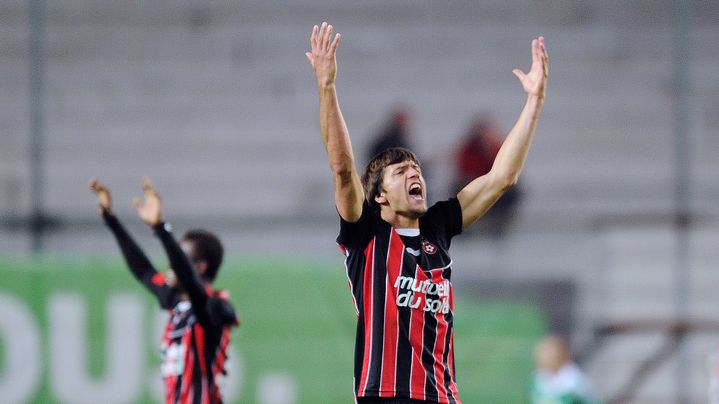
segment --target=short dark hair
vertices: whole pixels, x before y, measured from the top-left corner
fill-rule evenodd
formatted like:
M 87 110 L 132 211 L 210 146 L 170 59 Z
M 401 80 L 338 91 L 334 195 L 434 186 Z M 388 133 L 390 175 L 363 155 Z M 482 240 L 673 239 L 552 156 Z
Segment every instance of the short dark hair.
M 374 208 L 378 208 L 377 203 L 374 198 L 381 193 L 383 174 L 384 169 L 390 165 L 410 161 L 416 163 L 419 167 L 420 163 L 419 160 L 413 152 L 405 148 L 396 147 L 394 148 L 389 148 L 379 153 L 373 157 L 366 167 L 361 179 L 367 202 Z
M 223 260 L 224 249 L 218 237 L 209 231 L 197 229 L 193 229 L 186 232 L 183 239 L 193 242 L 194 252 L 194 257 L 190 257 L 195 261 L 206 261 L 207 267 L 202 277 L 209 281 L 213 281 L 215 279 Z

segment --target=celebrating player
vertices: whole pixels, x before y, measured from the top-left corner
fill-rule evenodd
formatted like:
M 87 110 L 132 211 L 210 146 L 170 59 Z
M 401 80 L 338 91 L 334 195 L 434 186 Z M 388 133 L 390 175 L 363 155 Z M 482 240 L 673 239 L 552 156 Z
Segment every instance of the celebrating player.
M 96 180 L 90 181 L 90 189 L 96 194 L 101 214 L 117 241 L 128 265 L 133 274 L 158 300 L 161 307 L 170 311 L 170 316 L 161 341 L 162 362 L 161 369 L 166 388 L 165 403 L 222 403 L 218 380 L 224 376 L 231 327 L 239 323 L 226 292 L 213 291 L 211 287 L 222 262 L 223 248 L 218 238 L 213 234 L 203 230 L 191 230 L 187 232 L 179 245 L 171 233 L 169 224 L 163 222 L 161 199 L 148 179 L 143 179 L 144 201 L 136 197 L 133 202 L 142 221 L 151 226 L 167 253 L 171 269 L 165 274 L 157 272 L 150 261 L 113 214 L 110 191 Z
M 543 37 L 534 39 L 531 46 L 532 62 L 530 72 L 514 71 L 528 96 L 520 116 L 501 147 L 490 172 L 470 182 L 453 198 L 427 207 L 425 182 L 417 159 L 411 151 L 399 148 L 388 149 L 373 158 L 360 178 L 357 172 L 349 135 L 339 107 L 335 85 L 337 69 L 336 52 L 340 42 L 340 34 L 333 35 L 333 26 L 323 23 L 313 27 L 310 39 L 311 51 L 306 53 L 316 76 L 320 102 L 320 129 L 333 177 L 336 207 L 340 217 L 340 230 L 337 241 L 346 256 L 345 263 L 358 317 L 355 351 L 354 393 L 359 403 L 460 403 L 455 379 L 453 333 L 453 293 L 450 279 L 452 262 L 448 254 L 451 239 L 479 219 L 518 178 L 529 149 L 544 100 L 548 59 Z

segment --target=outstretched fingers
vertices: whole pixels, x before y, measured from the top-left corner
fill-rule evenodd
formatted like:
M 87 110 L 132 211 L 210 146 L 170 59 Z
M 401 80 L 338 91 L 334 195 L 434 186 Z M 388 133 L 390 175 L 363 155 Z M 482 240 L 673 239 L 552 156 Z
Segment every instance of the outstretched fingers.
M 153 195 L 157 195 L 157 193 L 152 183 L 149 179 L 149 178 L 145 176 L 145 177 L 142 178 L 142 187 L 143 191 L 146 195 L 150 194 Z
M 548 74 L 548 54 L 545 45 L 545 40 L 542 35 L 532 40 L 531 45 L 531 54 L 532 62 L 529 71 L 525 72 L 519 69 L 513 69 L 512 72 L 518 78 L 526 92 L 531 95 L 537 95 L 543 98 L 546 81 Z
M 310 40 L 311 48 L 314 49 L 317 45 L 318 41 L 318 37 L 319 27 L 316 25 L 314 25 L 311 33 Z
M 546 49 L 544 45 L 544 37 L 541 36 L 532 41 L 532 46 L 533 62 L 544 63 L 547 57 Z
M 111 198 L 109 190 L 104 186 L 96 179 L 92 178 L 89 182 L 89 187 L 91 191 L 95 194 L 97 198 L 97 202 L 99 206 L 101 213 L 109 212 L 111 208 Z
M 314 25 L 311 35 L 311 41 L 312 52 L 307 52 L 306 55 L 312 63 L 314 54 L 318 52 L 321 53 L 334 52 L 339 44 L 339 34 L 335 34 L 333 39 L 333 31 L 334 27 L 326 22 L 323 22 L 320 26 Z
M 310 37 L 310 52 L 306 52 L 305 54 L 312 66 L 314 67 L 314 60 L 313 53 L 317 50 L 319 42 L 319 27 L 316 25 L 314 25 Z
M 142 182 L 143 198 L 138 197 L 134 197 L 132 201 L 135 207 L 139 210 L 144 206 L 148 199 L 153 197 L 159 199 L 159 194 L 158 194 L 149 178 L 145 176 L 142 178 Z
M 340 42 L 341 36 L 339 33 L 337 33 L 330 47 L 330 52 L 331 50 L 332 54 L 336 53 L 336 51 Z
M 320 27 L 318 35 L 318 46 L 320 51 L 323 51 L 326 47 L 326 34 L 329 24 L 328 26 L 327 22 L 323 22 Z
M 531 70 L 541 69 L 544 75 L 546 76 L 548 64 L 548 54 L 545 45 L 544 36 L 540 36 L 533 40 L 531 48 L 532 54 L 532 65 Z
M 539 39 L 534 39 L 531 46 L 532 52 L 532 62 L 535 63 L 541 63 L 542 61 L 541 51 L 540 46 Z
M 329 50 L 331 43 L 332 36 L 333 30 L 333 26 L 328 24 L 325 34 L 323 50 Z
M 315 25 L 312 30 L 311 39 L 312 48 L 310 52 L 306 52 L 305 55 L 314 70 L 318 85 L 325 86 L 334 83 L 336 76 L 336 70 L 337 70 L 335 57 L 337 48 L 340 42 L 340 35 L 333 32 L 333 26 L 323 21 L 320 26 Z
M 542 64 L 545 78 L 548 74 L 548 61 L 549 57 L 545 45 L 544 37 L 539 37 L 539 40 L 541 49 L 542 59 Z
M 305 53 L 306 57 L 313 67 L 315 67 L 318 57 L 323 57 L 334 54 L 339 44 L 339 34 L 335 35 L 334 39 L 332 38 L 333 32 L 333 26 L 324 21 L 320 26 L 314 24 L 310 37 L 311 51 Z
M 90 190 L 96 193 L 98 193 L 104 190 L 105 190 L 105 188 L 98 180 L 94 178 L 90 180 L 88 185 L 89 185 Z
M 536 38 L 531 41 L 530 49 L 532 61 L 530 68 L 530 72 L 537 66 L 541 63 L 541 59 L 539 51 L 539 39 Z M 520 69 L 515 68 L 512 71 L 515 76 L 523 83 L 527 76 L 527 73 L 526 73 Z
M 548 60 L 549 57 L 546 49 L 545 42 L 545 38 L 542 36 L 541 35 L 538 39 L 542 55 L 545 60 Z
M 161 198 L 150 181 L 147 177 L 143 177 L 142 183 L 143 193 L 143 198 L 137 197 L 133 198 L 133 203 L 141 220 L 145 222 L 146 224 L 154 226 L 162 221 L 162 207 Z

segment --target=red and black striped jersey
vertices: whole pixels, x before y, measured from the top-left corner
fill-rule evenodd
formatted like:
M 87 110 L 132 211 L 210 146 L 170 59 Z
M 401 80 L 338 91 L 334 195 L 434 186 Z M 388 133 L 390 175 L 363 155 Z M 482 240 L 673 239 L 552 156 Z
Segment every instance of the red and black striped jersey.
M 212 319 L 210 324 L 204 325 L 198 322 L 191 303 L 187 300 L 179 301 L 170 312 L 170 317 L 163 333 L 160 347 L 162 357 L 161 372 L 165 385 L 165 404 L 194 403 L 200 404 L 221 403 L 222 398 L 219 386 L 226 373 L 225 367 L 231 326 L 235 324 L 234 311 L 226 300 L 226 296 L 216 292 L 208 300 L 208 314 Z
M 434 204 L 420 219 L 419 229 L 395 229 L 365 202 L 360 219 L 355 224 L 341 220 L 340 232 L 337 241 L 346 257 L 345 264 L 358 318 L 355 351 L 354 384 L 356 397 L 394 397 L 450 403 L 460 403 L 455 378 L 453 336 L 453 294 L 451 280 L 451 260 L 448 254 L 451 238 L 461 232 L 462 224 L 461 208 L 456 198 Z
M 224 375 L 231 327 L 240 324 L 226 292 L 212 291 L 199 276 L 189 260 L 164 223 L 154 226 L 154 232 L 162 243 L 173 269 L 189 300 L 182 300 L 180 290 L 167 285 L 164 274 L 157 272 L 151 262 L 115 216 L 105 212 L 103 217 L 116 239 L 131 272 L 157 299 L 161 308 L 169 310 L 170 316 L 162 337 L 161 346 L 162 363 L 161 370 L 166 389 L 165 403 L 217 404 L 223 402 L 218 382 Z

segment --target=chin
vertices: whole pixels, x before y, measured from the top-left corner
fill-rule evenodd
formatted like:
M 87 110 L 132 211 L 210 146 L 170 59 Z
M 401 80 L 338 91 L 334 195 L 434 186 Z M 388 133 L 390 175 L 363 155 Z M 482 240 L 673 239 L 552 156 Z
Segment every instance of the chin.
M 414 208 L 410 211 L 412 215 L 418 218 L 422 216 L 426 213 L 428 209 L 426 205 L 423 206 Z

